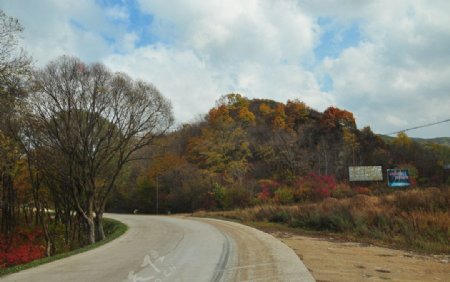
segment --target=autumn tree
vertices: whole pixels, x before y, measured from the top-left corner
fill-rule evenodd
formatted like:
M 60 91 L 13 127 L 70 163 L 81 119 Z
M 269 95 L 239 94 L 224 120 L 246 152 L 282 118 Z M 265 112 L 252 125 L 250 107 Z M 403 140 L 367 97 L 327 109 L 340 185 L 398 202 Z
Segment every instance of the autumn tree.
M 328 107 L 324 112 L 320 121 L 320 125 L 325 129 L 323 130 L 330 131 L 334 129 L 348 128 L 352 129 L 356 128 L 356 123 L 352 113 L 335 107 Z
M 25 94 L 24 83 L 30 71 L 30 59 L 22 50 L 18 48 L 18 36 L 24 30 L 16 18 L 7 16 L 4 12 L 0 10 L 0 156 L 0 186 L 2 199 L 0 199 L 2 231 L 6 233 L 10 232 L 14 223 L 14 210 L 16 206 L 16 193 L 13 180 L 17 162 L 21 156 L 20 149 L 16 141 L 17 137 L 17 110 Z
M 307 120 L 310 110 L 306 105 L 306 104 L 297 99 L 298 100 L 288 100 L 285 107 L 286 121 L 287 127 L 293 130 L 297 130 L 299 126 Z
M 382 140 L 380 136 L 376 135 L 371 129 L 371 128 L 367 126 L 356 132 L 357 140 L 357 144 L 358 159 L 361 165 L 382 165 L 385 169 L 390 161 L 390 152 L 387 144 Z
M 230 117 L 228 109 L 224 106 L 220 106 L 211 110 L 209 114 L 209 126 L 203 129 L 201 135 L 190 140 L 190 155 L 189 160 L 198 164 L 200 168 L 208 169 L 212 173 L 221 174 L 225 181 L 232 182 L 241 180 L 248 169 L 248 159 L 250 152 L 245 130 Z
M 355 133 L 356 131 L 356 123 L 352 113 L 335 107 L 329 107 L 324 112 L 319 121 L 321 132 L 316 148 L 317 154 L 318 152 L 319 167 L 324 169 L 325 175 L 336 175 L 341 177 L 346 174 L 346 167 L 349 162 L 345 159 L 351 159 L 356 161 L 356 151 L 358 146 Z
M 96 232 L 99 239 L 104 239 L 102 218 L 108 197 L 113 189 L 117 178 L 125 164 L 137 158 L 133 153 L 141 148 L 150 144 L 155 137 L 164 134 L 172 124 L 173 120 L 170 104 L 153 85 L 140 81 L 134 81 L 123 73 L 112 73 L 100 63 L 86 65 L 77 58 L 62 56 L 34 74 L 33 89 L 28 100 L 31 118 L 37 122 L 42 130 L 36 137 L 36 143 L 42 150 L 59 156 L 59 164 L 66 169 L 65 192 L 72 196 L 77 212 L 82 215 L 89 229 L 89 242 L 94 244 Z

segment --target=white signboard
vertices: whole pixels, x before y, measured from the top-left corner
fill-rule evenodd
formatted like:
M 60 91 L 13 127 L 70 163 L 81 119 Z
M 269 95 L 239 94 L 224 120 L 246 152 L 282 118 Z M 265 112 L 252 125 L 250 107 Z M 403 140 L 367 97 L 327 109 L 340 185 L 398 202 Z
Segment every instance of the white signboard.
M 350 166 L 349 169 L 349 180 L 352 181 L 381 181 L 383 180 L 382 167 L 380 166 Z

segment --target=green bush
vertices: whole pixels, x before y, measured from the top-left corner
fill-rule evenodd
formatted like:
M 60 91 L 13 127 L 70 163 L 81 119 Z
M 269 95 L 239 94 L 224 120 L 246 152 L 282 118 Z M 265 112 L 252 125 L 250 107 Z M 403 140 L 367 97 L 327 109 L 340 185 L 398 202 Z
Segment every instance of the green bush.
M 280 204 L 285 205 L 292 204 L 294 201 L 294 194 L 292 189 L 286 187 L 282 187 L 282 188 L 277 189 L 274 194 L 274 198 L 275 202 Z
M 281 223 L 288 223 L 290 220 L 290 216 L 288 212 L 286 211 L 278 211 L 270 216 L 269 219 L 270 222 Z
M 249 192 L 243 188 L 239 187 L 235 187 L 231 188 L 225 189 L 224 198 L 224 204 L 225 208 L 229 209 L 231 208 L 240 207 L 241 208 L 249 206 L 250 202 L 251 196 Z

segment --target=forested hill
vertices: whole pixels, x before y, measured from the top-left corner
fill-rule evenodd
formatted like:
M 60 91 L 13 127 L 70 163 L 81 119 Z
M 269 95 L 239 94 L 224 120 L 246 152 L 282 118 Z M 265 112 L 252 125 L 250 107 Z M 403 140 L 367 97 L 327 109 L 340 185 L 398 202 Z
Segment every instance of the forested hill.
M 222 97 L 203 119 L 196 123 L 184 125 L 174 132 L 159 139 L 160 151 L 149 150 L 140 152 L 144 156 L 153 156 L 153 161 L 137 163 L 122 178 L 122 184 L 112 199 L 110 207 L 116 210 L 128 210 L 132 207 L 153 212 L 155 208 L 155 190 L 159 189 L 159 205 L 162 210 L 189 211 L 201 208 L 227 208 L 255 203 L 269 197 L 275 197 L 275 192 L 295 201 L 322 197 L 330 194 L 330 190 L 339 183 L 347 186 L 348 166 L 357 165 L 381 165 L 384 169 L 398 167 L 409 168 L 419 185 L 439 185 L 445 181 L 443 165 L 450 162 L 450 151 L 448 147 L 436 144 L 422 145 L 415 142 L 402 133 L 390 142 L 386 142 L 368 128 L 357 129 L 354 117 L 351 112 L 333 107 L 321 112 L 312 109 L 298 99 L 284 103 L 263 99 L 248 99 L 238 94 L 230 94 Z M 309 187 L 319 182 L 321 188 L 317 191 Z
M 450 146 L 450 137 L 438 137 L 436 138 L 426 138 L 428 139 L 422 138 L 411 138 L 415 141 L 421 143 L 432 143 L 437 144 Z
M 436 144 L 450 146 L 450 137 L 446 137 L 426 138 L 419 138 L 411 137 L 412 140 L 419 143 L 424 144 Z M 394 137 L 393 137 L 385 135 L 380 135 L 381 138 L 385 141 L 390 142 L 394 140 L 396 138 Z

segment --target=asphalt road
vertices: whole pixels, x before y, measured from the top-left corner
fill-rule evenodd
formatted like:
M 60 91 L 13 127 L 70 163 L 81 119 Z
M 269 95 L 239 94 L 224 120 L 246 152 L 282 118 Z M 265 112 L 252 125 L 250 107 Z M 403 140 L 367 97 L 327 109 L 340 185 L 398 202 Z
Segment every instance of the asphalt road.
M 315 281 L 311 275 L 297 256 L 291 249 L 270 235 L 249 227 L 232 222 L 209 219 L 201 219 L 188 217 L 131 215 L 109 214 L 105 216 L 122 221 L 129 226 L 129 230 L 119 238 L 107 244 L 93 250 L 4 277 L 0 281 L 44 281 L 48 282 L 75 281 L 153 281 L 157 282 L 170 281 Z

